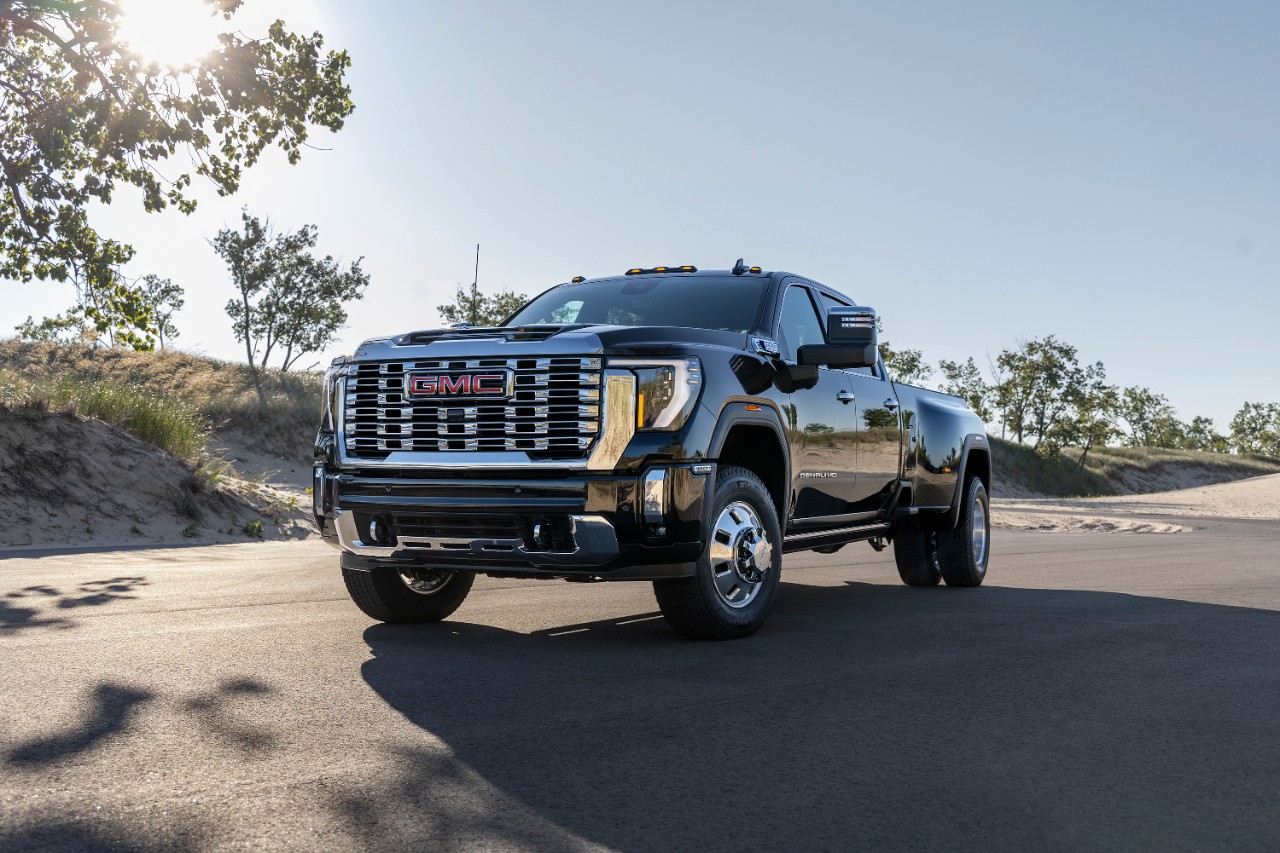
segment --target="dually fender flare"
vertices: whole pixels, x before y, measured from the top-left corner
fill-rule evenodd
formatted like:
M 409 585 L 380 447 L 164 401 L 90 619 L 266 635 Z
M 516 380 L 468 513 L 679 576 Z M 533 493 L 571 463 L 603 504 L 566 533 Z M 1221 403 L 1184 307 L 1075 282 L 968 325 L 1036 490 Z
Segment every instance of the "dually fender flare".
M 727 399 L 721 409 L 708 448 L 708 459 L 718 460 L 728 436 L 733 427 L 741 425 L 764 426 L 772 430 L 775 435 L 782 458 L 783 475 L 782 492 L 784 510 L 789 510 L 792 486 L 790 448 L 783 425 L 783 417 L 775 402 L 767 399 L 742 396 L 735 396 Z M 748 405 L 760 407 L 755 411 L 748 409 Z
M 948 529 L 953 529 L 958 525 L 961 508 L 964 498 L 964 487 L 967 480 L 970 459 L 976 455 L 985 457 L 989 478 L 991 469 L 991 459 L 990 442 L 984 434 L 974 433 L 966 436 L 963 443 L 960 462 L 958 467 L 956 484 L 948 514 Z

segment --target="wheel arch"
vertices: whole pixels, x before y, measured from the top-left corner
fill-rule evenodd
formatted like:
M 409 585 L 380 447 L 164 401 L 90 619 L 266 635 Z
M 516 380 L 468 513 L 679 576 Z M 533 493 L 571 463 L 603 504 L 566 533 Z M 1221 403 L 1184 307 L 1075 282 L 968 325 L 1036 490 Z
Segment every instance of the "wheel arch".
M 989 441 L 982 435 L 973 434 L 965 438 L 963 452 L 957 474 L 956 486 L 948 516 L 947 529 L 953 529 L 958 525 L 968 480 L 973 477 L 980 479 L 989 497 L 991 492 L 991 482 L 992 470 Z
M 708 455 L 719 464 L 739 466 L 751 471 L 760 477 L 774 502 L 780 524 L 785 530 L 790 484 L 790 465 L 784 433 L 776 410 L 769 404 L 730 405 L 722 414 L 712 438 Z M 759 410 L 748 410 L 744 405 L 759 405 Z

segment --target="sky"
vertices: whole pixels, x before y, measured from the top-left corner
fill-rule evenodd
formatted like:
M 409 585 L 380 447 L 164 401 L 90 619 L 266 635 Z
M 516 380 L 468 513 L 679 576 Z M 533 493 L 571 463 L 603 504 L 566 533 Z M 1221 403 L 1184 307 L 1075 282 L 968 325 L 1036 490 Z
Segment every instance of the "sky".
M 287 229 L 316 223 L 322 252 L 363 263 L 372 283 L 334 348 L 315 362 L 350 351 L 363 339 L 438 325 L 437 307 L 472 278 L 476 243 L 481 244 L 480 286 L 533 294 L 576 275 L 603 276 L 662 263 L 726 269 L 737 259 L 814 278 L 878 309 L 892 345 L 922 349 L 928 361 L 974 357 L 980 366 L 1019 339 L 1055 335 L 1077 347 L 1082 362 L 1104 361 L 1110 382 L 1165 393 L 1184 419 L 1208 414 L 1222 431 L 1243 401 L 1280 401 L 1280 105 L 1280 4 L 1273 2 L 834 2 L 344 2 L 337 0 L 246 0 L 242 29 L 252 34 L 274 15 L 351 53 L 354 114 L 336 136 L 321 130 L 296 168 L 274 153 L 247 174 L 240 193 L 224 200 L 205 190 L 196 214 L 147 214 L 128 190 L 92 216 L 99 232 L 131 242 L 138 252 L 126 273 L 167 276 L 187 289 L 178 347 L 222 358 L 244 359 L 222 306 L 234 295 L 224 268 L 205 241 L 238 221 L 241 205 Z M 0 336 L 27 317 L 58 313 L 73 301 L 68 286 L 0 283 Z

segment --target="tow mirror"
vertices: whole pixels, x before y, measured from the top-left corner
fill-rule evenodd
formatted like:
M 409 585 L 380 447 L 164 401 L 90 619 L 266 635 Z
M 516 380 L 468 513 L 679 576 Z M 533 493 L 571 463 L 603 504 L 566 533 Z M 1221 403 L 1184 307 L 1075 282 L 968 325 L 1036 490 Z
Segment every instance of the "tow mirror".
M 862 306 L 832 308 L 827 315 L 827 345 L 802 345 L 797 352 L 797 359 L 800 365 L 820 365 L 835 368 L 849 368 L 873 366 L 876 362 L 877 348 L 876 313 L 873 308 Z

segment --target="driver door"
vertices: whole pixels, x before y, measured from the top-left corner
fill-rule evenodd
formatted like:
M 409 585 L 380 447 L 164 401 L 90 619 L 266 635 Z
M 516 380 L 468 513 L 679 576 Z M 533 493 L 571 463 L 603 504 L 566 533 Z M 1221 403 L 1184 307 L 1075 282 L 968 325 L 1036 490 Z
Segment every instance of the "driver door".
M 819 368 L 819 377 L 815 387 L 795 390 L 789 397 L 787 415 L 792 469 L 797 491 L 794 519 L 816 519 L 848 513 L 856 494 L 857 411 L 850 377 L 842 371 Z M 779 317 L 777 338 L 783 360 L 795 365 L 798 346 L 825 343 L 823 325 L 808 288 L 794 283 L 785 290 Z

